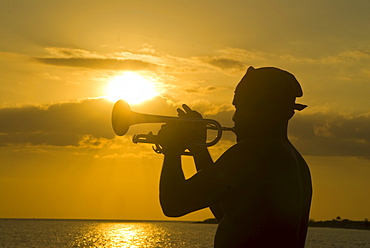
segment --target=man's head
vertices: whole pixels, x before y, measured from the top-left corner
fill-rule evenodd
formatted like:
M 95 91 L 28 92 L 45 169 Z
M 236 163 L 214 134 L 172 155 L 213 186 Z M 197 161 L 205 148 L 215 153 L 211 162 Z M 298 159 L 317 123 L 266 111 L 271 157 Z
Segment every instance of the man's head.
M 250 66 L 247 71 L 247 72 L 237 86 L 235 92 L 233 103 L 237 109 L 233 120 L 240 125 L 245 126 L 244 123 L 251 122 L 265 122 L 274 123 L 288 120 L 294 115 L 294 111 L 304 109 L 307 105 L 297 104 L 295 102 L 296 97 L 301 97 L 303 94 L 300 84 L 292 74 L 286 71 L 272 67 L 265 67 L 256 69 Z

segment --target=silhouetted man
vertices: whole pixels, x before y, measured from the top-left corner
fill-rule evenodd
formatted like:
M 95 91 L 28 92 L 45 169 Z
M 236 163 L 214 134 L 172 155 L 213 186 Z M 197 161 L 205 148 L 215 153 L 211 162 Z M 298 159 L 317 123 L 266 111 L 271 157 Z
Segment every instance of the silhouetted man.
M 204 133 L 199 134 L 199 131 L 188 131 L 187 125 L 168 124 L 163 126 L 159 134 L 164 151 L 164 160 L 160 183 L 160 201 L 165 216 L 177 217 L 209 206 L 219 223 L 214 242 L 215 248 L 253 247 L 278 247 L 291 248 L 304 247 L 310 208 L 312 189 L 309 169 L 303 158 L 287 138 L 287 125 L 295 110 L 301 110 L 307 106 L 295 103 L 295 98 L 302 96 L 301 87 L 293 75 L 285 71 L 271 67 L 255 69 L 251 66 L 236 88 L 233 103 L 236 110 L 233 118 L 237 139 L 237 143 L 226 151 L 217 161 L 213 163 L 207 148 L 189 147 L 189 142 L 200 137 L 204 138 Z M 186 181 L 181 166 L 181 153 L 187 148 L 193 153 L 197 173 Z M 180 117 L 202 117 L 184 104 L 184 110 L 177 110 Z

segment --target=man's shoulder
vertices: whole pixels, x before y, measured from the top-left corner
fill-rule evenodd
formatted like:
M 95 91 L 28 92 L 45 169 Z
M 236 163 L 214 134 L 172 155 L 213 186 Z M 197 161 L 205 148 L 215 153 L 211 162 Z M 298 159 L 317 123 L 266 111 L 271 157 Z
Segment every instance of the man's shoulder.
M 235 153 L 236 152 L 251 153 L 255 153 L 261 150 L 262 150 L 266 149 L 269 145 L 268 143 L 258 140 L 254 140 L 244 139 L 246 140 L 239 141 L 239 142 L 235 144 L 226 151 L 227 152 Z
M 232 161 L 245 162 L 257 164 L 261 162 L 261 161 L 265 162 L 270 159 L 273 160 L 280 159 L 290 153 L 294 154 L 292 147 L 289 142 L 282 140 L 277 139 L 267 140 L 250 140 L 246 139 L 241 141 L 237 143 L 231 147 L 221 156 L 219 160 L 223 163 L 227 163 Z
M 264 156 L 263 148 L 263 144 L 259 144 L 253 141 L 248 140 L 244 140 L 235 144 L 225 151 L 218 160 L 217 162 L 221 164 L 239 163 L 250 162 L 254 161 L 255 163 L 260 157 Z

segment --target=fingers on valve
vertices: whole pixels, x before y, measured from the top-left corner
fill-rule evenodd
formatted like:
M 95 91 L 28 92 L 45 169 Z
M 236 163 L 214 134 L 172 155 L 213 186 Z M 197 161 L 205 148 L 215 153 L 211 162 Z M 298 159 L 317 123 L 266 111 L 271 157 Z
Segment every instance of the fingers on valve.
M 184 117 L 195 118 L 202 118 L 202 115 L 198 112 L 194 110 L 191 109 L 188 105 L 184 104 L 182 106 L 184 110 L 178 109 L 179 117 Z M 180 115 L 181 112 L 181 116 Z
M 182 109 L 178 108 L 177 111 L 179 117 L 186 117 L 187 116 L 187 112 L 186 114 Z

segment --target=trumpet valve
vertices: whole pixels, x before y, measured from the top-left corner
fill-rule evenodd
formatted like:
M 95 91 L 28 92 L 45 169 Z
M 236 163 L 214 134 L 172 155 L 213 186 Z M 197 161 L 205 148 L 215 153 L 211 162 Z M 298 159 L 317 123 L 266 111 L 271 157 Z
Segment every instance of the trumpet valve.
M 132 139 L 133 143 L 152 143 L 156 144 L 157 142 L 157 135 L 155 135 L 151 132 L 147 133 L 149 134 L 138 134 L 134 135 Z

